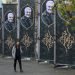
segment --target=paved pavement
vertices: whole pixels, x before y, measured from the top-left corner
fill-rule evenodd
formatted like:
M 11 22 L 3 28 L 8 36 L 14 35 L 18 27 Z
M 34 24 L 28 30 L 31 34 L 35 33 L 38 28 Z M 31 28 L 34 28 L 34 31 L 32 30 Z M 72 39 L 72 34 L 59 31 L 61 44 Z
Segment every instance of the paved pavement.
M 49 64 L 39 64 L 41 63 L 37 64 L 39 63 L 35 61 L 22 61 L 23 71 L 25 72 L 21 73 L 19 72 L 19 68 L 17 63 L 17 72 L 14 72 L 13 67 L 13 60 L 12 59 L 0 58 L 0 75 L 75 75 L 75 69 L 63 69 L 53 68 L 53 65 Z

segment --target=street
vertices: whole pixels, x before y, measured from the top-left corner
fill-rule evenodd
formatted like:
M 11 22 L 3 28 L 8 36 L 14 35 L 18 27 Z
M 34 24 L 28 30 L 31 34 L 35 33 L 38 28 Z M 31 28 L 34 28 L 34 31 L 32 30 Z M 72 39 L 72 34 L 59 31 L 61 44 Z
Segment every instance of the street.
M 21 74 L 19 70 L 19 66 L 17 63 L 17 72 L 14 72 L 13 67 L 13 60 L 12 59 L 0 58 L 0 75 L 75 75 L 75 69 L 65 69 L 53 68 L 53 65 L 49 64 L 41 64 L 35 61 L 36 60 L 32 61 L 24 61 L 23 59 L 22 63 L 23 69 L 24 72 L 22 73 Z

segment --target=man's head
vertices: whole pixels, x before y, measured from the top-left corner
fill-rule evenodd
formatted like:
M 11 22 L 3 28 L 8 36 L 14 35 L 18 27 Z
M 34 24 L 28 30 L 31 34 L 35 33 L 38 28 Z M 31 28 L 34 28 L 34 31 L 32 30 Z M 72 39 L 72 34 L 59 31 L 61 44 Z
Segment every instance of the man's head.
M 19 45 L 20 44 L 19 41 L 15 44 Z
M 30 7 L 26 7 L 24 10 L 24 16 L 28 17 L 28 19 L 31 15 L 31 8 Z
M 8 13 L 7 18 L 8 16 L 8 21 L 11 22 L 13 22 L 14 16 L 14 14 L 12 13 Z
M 50 0 L 46 2 L 46 10 L 48 13 L 52 13 L 52 10 L 54 6 L 54 1 L 53 1 Z

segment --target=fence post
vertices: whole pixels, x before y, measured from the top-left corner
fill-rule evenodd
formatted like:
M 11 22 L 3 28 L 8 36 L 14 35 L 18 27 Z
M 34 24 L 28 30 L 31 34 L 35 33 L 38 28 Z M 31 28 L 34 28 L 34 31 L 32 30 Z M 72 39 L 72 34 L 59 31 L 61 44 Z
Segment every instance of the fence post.
M 4 56 L 4 14 L 3 7 L 3 3 L 2 5 L 2 53 Z
M 37 42 L 36 46 L 37 48 L 38 60 L 40 60 L 40 0 L 38 0 L 38 20 L 37 33 Z
M 17 39 L 21 38 L 20 37 L 20 0 L 17 0 Z
M 54 8 L 54 66 L 56 63 L 56 0 L 54 0 L 55 5 Z

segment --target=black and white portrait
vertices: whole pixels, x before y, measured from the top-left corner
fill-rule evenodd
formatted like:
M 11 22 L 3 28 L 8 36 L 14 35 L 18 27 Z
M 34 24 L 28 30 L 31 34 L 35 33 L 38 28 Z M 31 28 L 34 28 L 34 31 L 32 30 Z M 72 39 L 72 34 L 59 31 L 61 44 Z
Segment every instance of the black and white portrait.
M 14 30 L 16 26 L 15 23 L 15 16 L 13 12 L 9 12 L 9 14 L 8 12 L 6 16 L 5 14 L 5 19 L 4 26 L 7 31 L 10 32 Z
M 23 9 L 23 13 L 24 13 L 21 18 L 21 25 L 27 30 L 33 25 L 33 21 L 32 12 L 32 8 L 28 6 L 27 6 Z
M 42 14 L 41 18 L 43 23 L 47 26 L 50 27 L 52 24 L 53 26 L 54 14 L 53 13 L 54 1 L 50 0 L 46 1 L 42 4 Z

